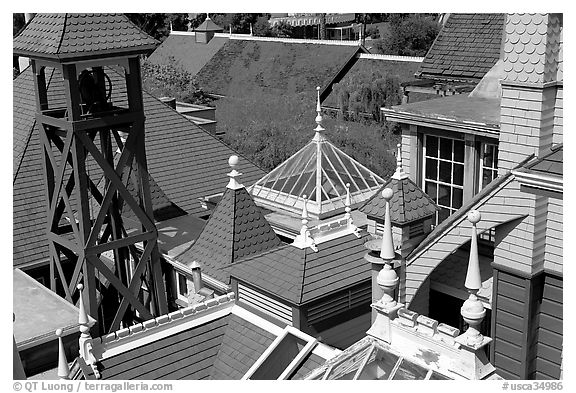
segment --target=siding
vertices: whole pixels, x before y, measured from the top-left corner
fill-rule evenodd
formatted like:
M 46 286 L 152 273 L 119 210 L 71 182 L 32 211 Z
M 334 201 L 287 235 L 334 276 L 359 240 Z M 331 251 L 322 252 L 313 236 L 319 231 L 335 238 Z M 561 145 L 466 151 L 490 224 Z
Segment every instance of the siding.
M 512 169 L 531 154 L 538 154 L 540 147 L 549 147 L 552 143 L 556 109 L 556 87 L 543 89 L 533 88 L 534 89 L 520 88 L 502 83 L 502 90 L 498 163 L 499 169 L 499 174 L 503 174 Z
M 556 94 L 556 99 L 554 117 L 553 144 L 558 144 L 563 142 L 563 87 L 558 87 Z
M 544 268 L 550 271 L 557 273 L 562 274 L 563 270 L 563 201 L 559 199 L 549 198 L 548 200 L 547 219 L 545 236 L 546 240 L 546 248 L 544 262 Z
M 560 376 L 560 370 L 562 359 L 563 327 L 563 280 L 547 275 L 544 280 L 544 284 L 543 293 L 539 316 L 538 337 L 538 341 L 536 344 L 536 354 L 534 367 L 535 371 L 532 376 L 536 379 L 558 379 Z
M 525 302 L 526 280 L 495 269 L 494 274 L 492 308 L 493 315 L 492 322 L 493 342 L 491 355 L 493 364 L 497 369 L 499 374 L 506 379 L 522 379 L 524 374 L 523 358 L 525 353 L 524 317 L 526 309 Z

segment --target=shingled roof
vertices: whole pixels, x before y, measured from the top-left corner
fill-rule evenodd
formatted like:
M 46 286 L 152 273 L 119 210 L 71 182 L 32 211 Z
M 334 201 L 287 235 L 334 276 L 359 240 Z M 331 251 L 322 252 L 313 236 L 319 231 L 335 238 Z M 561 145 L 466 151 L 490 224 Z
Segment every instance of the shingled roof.
M 234 302 L 234 294 L 230 293 L 144 322 L 112 333 L 106 336 L 91 339 L 92 350 L 97 362 L 97 367 L 101 380 L 158 379 L 167 380 L 184 379 L 190 380 L 211 379 L 241 379 L 249 369 L 283 332 L 282 328 L 252 313 Z M 316 343 L 309 355 L 305 359 L 300 359 L 294 372 L 292 378 L 299 377 L 338 352 L 320 343 Z M 86 366 L 78 377 L 94 380 L 94 370 Z
M 492 67 L 500 57 L 505 16 L 501 14 L 451 14 L 429 50 L 416 75 L 416 77 L 446 81 L 478 82 Z
M 327 295 L 363 282 L 370 278 L 370 265 L 363 257 L 366 252 L 364 244 L 370 237 L 369 233 L 363 232 L 360 238 L 352 234 L 336 238 L 317 245 L 318 253 L 309 248 L 300 249 L 291 245 L 286 245 L 264 253 L 248 258 L 229 267 L 230 275 L 253 286 L 286 300 L 295 305 L 301 305 L 323 297 Z
M 226 183 L 226 174 L 230 168 L 225 164 L 229 156 L 237 153 L 225 144 L 148 93 L 142 92 L 145 115 L 147 161 L 150 174 L 171 202 L 188 213 L 198 215 L 206 213 L 197 199 L 220 192 Z M 43 262 L 48 259 L 48 245 L 45 229 L 47 223 L 44 184 L 39 135 L 35 119 L 35 94 L 32 72 L 29 67 L 13 81 L 13 133 L 14 137 L 13 158 L 13 266 Z M 47 74 L 49 100 L 63 99 L 63 83 L 59 72 L 48 69 Z M 266 173 L 244 158 L 238 165 L 246 182 L 253 182 Z M 120 100 L 125 87 L 112 69 L 106 69 L 107 74 L 111 77 L 113 85 L 113 95 L 117 94 Z M 90 168 L 91 178 L 98 179 L 92 171 L 98 168 Z
M 208 275 L 228 285 L 229 275 L 225 268 L 245 257 L 273 249 L 281 245 L 282 243 L 246 189 L 242 186 L 236 189 L 227 188 L 195 243 L 187 250 L 178 256 L 178 261 L 188 264 L 197 261 Z
M 400 226 L 429 217 L 435 214 L 439 209 L 432 199 L 417 186 L 403 171 L 401 164 L 401 160 L 397 160 L 398 165 L 395 173 L 385 185 L 359 209 L 369 217 L 375 218 L 384 221 L 385 213 L 386 201 L 382 195 L 382 191 L 387 188 L 392 189 L 393 195 L 390 201 L 390 218 L 392 223 Z M 400 158 L 400 150 L 397 157 Z
M 74 13 L 56 14 L 44 14 L 38 13 L 28 24 L 13 40 L 13 49 L 15 55 L 63 60 L 79 59 L 89 57 L 106 57 L 124 53 L 138 54 L 150 52 L 160 43 L 136 26 L 123 14 L 78 14 Z
M 293 94 L 307 90 L 311 86 L 326 86 L 336 75 L 341 68 L 363 48 L 356 46 L 322 45 L 305 43 L 295 43 L 237 40 L 229 40 L 211 58 L 206 64 L 196 75 L 196 82 L 205 92 L 229 96 L 242 97 L 248 95 L 263 93 L 278 94 Z M 196 56 L 193 52 L 187 53 L 178 48 L 176 53 L 172 54 L 178 62 L 181 57 Z

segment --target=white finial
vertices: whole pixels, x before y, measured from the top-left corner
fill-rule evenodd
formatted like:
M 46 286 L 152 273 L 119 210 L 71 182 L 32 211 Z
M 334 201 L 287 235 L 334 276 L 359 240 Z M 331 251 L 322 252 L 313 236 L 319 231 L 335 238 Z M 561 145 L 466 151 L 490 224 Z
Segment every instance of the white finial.
M 302 225 L 301 227 L 300 234 L 296 236 L 293 245 L 297 247 L 302 249 L 308 247 L 312 248 L 314 251 L 318 251 L 315 244 L 314 240 L 311 236 L 308 227 L 309 219 L 307 209 L 307 195 L 302 195 L 303 201 L 303 207 L 301 217 L 301 221 Z
M 314 131 L 319 132 L 326 130 L 322 127 L 322 123 L 321 125 L 323 119 L 321 114 L 320 95 L 320 88 L 318 85 L 317 90 L 317 108 L 316 106 L 317 115 L 315 119 L 317 125 Z
M 235 190 L 238 189 L 245 187 L 235 179 L 243 174 L 239 172 L 235 169 L 237 167 L 239 160 L 238 156 L 234 155 L 230 157 L 228 161 L 229 165 L 232 169 L 233 170 L 227 174 L 230 178 L 227 188 Z
M 253 36 L 253 30 L 252 23 L 250 23 L 250 36 Z
M 90 326 L 90 322 L 87 314 L 85 310 L 85 307 L 83 299 L 83 288 L 85 287 L 80 283 L 76 286 L 79 291 L 79 317 L 78 322 L 80 326 L 80 331 L 83 335 L 88 334 L 89 336 Z
M 70 371 L 68 363 L 65 352 L 62 336 L 62 329 L 57 329 L 55 333 L 58 338 L 58 365 L 57 374 L 60 380 L 65 380 L 69 379 L 69 375 Z
M 385 212 L 384 227 L 382 235 L 382 245 L 380 253 L 380 257 L 386 261 L 390 261 L 395 258 L 395 254 L 393 241 L 391 221 L 390 214 L 390 201 L 393 196 L 393 191 L 389 188 L 385 188 L 382 192 L 382 196 L 385 200 Z
M 377 276 L 377 283 L 384 293 L 380 301 L 384 307 L 393 307 L 397 305 L 397 301 L 394 299 L 393 295 L 399 281 L 399 279 L 394 269 L 392 269 L 391 264 L 387 262 Z
M 397 144 L 397 148 L 396 161 L 397 165 L 395 173 L 392 176 L 393 179 L 401 180 L 410 177 L 404 171 L 402 166 L 401 147 L 401 143 Z
M 206 20 L 211 20 L 210 16 L 209 18 L 209 13 L 207 13 Z
M 477 293 L 481 288 L 481 280 L 478 253 L 476 224 L 480 221 L 481 215 L 479 211 L 471 210 L 468 214 L 468 219 L 472 225 L 472 231 L 470 253 L 468 268 L 466 276 L 465 285 L 469 293 L 469 298 L 466 300 L 461 308 L 461 314 L 464 320 L 469 326 L 468 330 L 463 335 L 466 343 L 470 345 L 480 345 L 484 340 L 484 338 L 478 329 L 486 313 L 484 306 L 481 301 L 477 298 Z

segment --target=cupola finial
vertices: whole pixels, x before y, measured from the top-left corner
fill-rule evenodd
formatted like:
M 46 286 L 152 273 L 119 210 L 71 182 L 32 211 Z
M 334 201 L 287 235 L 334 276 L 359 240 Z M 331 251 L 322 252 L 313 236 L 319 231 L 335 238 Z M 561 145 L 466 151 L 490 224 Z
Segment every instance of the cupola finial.
M 232 169 L 228 174 L 230 178 L 227 188 L 235 190 L 238 189 L 245 187 L 235 179 L 243 174 L 241 173 L 236 170 L 239 160 L 238 156 L 234 155 L 232 155 L 229 159 L 228 161 L 229 165 Z
M 384 227 L 382 235 L 382 244 L 380 254 L 381 258 L 387 261 L 392 261 L 395 257 L 395 248 L 393 242 L 392 230 L 390 214 L 390 201 L 393 196 L 393 191 L 389 188 L 385 188 L 382 192 L 382 196 L 385 200 L 385 212 Z
M 402 166 L 401 145 L 399 142 L 397 145 L 396 161 L 397 165 L 395 173 L 392 176 L 393 179 L 401 180 L 410 177 L 404 171 Z
M 469 262 L 466 276 L 465 285 L 470 295 L 461 308 L 461 314 L 464 320 L 470 326 L 464 334 L 467 344 L 472 345 L 480 345 L 485 339 L 478 329 L 486 313 L 483 303 L 478 299 L 477 294 L 480 289 L 482 284 L 481 279 L 478 253 L 476 224 L 480 221 L 481 215 L 479 211 L 475 210 L 471 210 L 468 214 L 467 220 L 472 224 L 472 230 L 470 251 Z
M 307 208 L 307 195 L 302 195 L 303 201 L 303 207 L 301 216 L 302 220 L 301 219 L 302 224 L 300 234 L 296 236 L 295 240 L 292 244 L 297 247 L 302 249 L 308 247 L 309 247 L 315 251 L 318 251 L 313 238 L 311 236 L 308 227 L 309 220 Z
M 320 97 L 320 88 L 321 87 L 317 86 L 317 103 L 316 107 L 317 115 L 315 119 L 317 125 L 314 131 L 319 132 L 326 130 L 322 127 L 322 123 L 323 119 L 321 112 Z

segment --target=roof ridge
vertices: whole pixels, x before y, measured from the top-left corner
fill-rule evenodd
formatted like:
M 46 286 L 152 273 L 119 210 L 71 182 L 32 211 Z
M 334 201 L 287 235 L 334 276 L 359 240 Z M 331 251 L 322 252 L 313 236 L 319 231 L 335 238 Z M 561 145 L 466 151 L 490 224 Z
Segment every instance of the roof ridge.
M 156 317 L 116 331 L 93 339 L 97 344 L 102 344 L 117 343 L 128 338 L 140 335 L 165 326 L 176 321 L 182 321 L 195 318 L 210 312 L 214 307 L 235 301 L 235 294 L 232 292 L 177 310 L 173 312 Z

